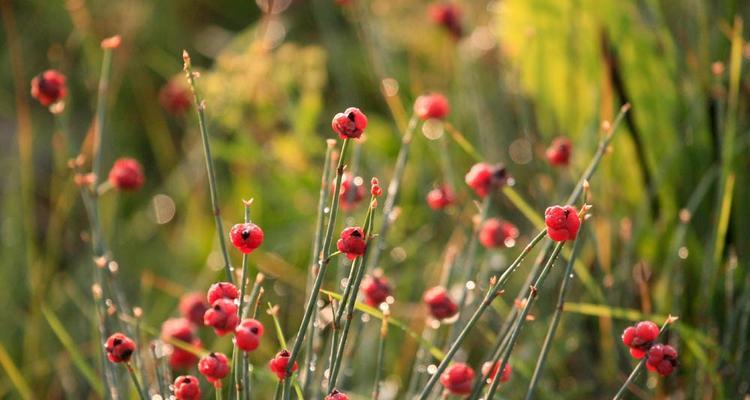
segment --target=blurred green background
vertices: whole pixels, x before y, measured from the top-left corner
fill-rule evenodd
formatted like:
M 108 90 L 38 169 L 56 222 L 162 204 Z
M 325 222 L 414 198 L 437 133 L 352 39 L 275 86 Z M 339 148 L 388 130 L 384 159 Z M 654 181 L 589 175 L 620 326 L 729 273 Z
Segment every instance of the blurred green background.
M 114 56 L 110 117 L 103 149 L 105 170 L 120 156 L 133 156 L 145 164 L 146 184 L 138 193 L 107 193 L 102 199 L 102 216 L 107 239 L 120 266 L 118 277 L 131 303 L 143 309 L 143 325 L 158 329 L 164 319 L 176 314 L 177 298 L 186 291 L 202 291 L 222 275 L 195 112 L 173 116 L 159 104 L 159 91 L 168 81 L 183 83 L 181 51 L 187 48 L 202 75 L 198 81 L 206 98 L 225 226 L 242 220 L 242 198 L 254 198 L 253 218 L 266 232 L 266 241 L 250 263 L 268 275 L 265 300 L 281 306 L 280 321 L 288 337 L 296 330 L 302 309 L 326 138 L 334 137 L 327 121 L 350 104 L 365 110 L 371 123 L 349 166 L 360 175 L 390 181 L 402 131 L 415 97 L 427 91 L 445 92 L 453 109 L 448 119 L 488 161 L 506 163 L 520 194 L 541 217 L 545 206 L 563 201 L 596 150 L 602 121 L 611 121 L 623 102 L 633 107 L 590 186 L 594 217 L 588 225 L 581 260 L 589 275 L 577 277 L 538 394 L 538 398 L 610 398 L 634 366 L 618 336 L 635 319 L 680 316 L 667 339 L 681 351 L 680 368 L 671 378 L 644 377 L 634 398 L 740 399 L 750 394 L 750 210 L 750 123 L 750 81 L 747 74 L 750 3 L 733 0 L 509 0 L 460 3 L 465 35 L 457 41 L 428 18 L 429 2 L 352 0 L 343 6 L 332 0 L 275 0 L 270 7 L 262 0 L 164 1 L 0 0 L 2 19 L 0 62 L 0 233 L 0 398 L 92 398 L 99 397 L 81 372 L 81 362 L 96 371 L 97 343 L 91 300 L 91 260 L 87 220 L 65 161 L 76 155 L 92 127 L 101 58 L 100 39 L 119 33 L 125 40 Z M 438 141 L 416 136 L 399 200 L 401 210 L 380 266 L 395 285 L 393 315 L 419 334 L 424 324 L 421 291 L 437 283 L 447 244 L 464 244 L 476 208 L 462 178 L 474 160 L 445 133 Z M 501 394 L 516 399 L 524 394 L 555 303 L 560 271 L 555 270 L 510 361 L 517 373 Z M 66 73 L 70 90 L 63 119 L 71 134 L 67 142 L 51 113 L 29 97 L 29 81 L 49 67 Z M 401 398 L 418 344 L 400 329 L 392 329 L 387 343 L 386 372 L 389 394 Z M 354 354 L 345 382 L 351 392 L 369 396 L 369 374 L 378 322 L 364 322 L 359 354 Z M 514 294 L 506 295 L 473 336 L 461 357 L 479 364 Z M 458 205 L 438 214 L 425 206 L 424 195 L 444 179 L 452 180 L 459 194 Z M 544 148 L 558 135 L 570 136 L 575 146 L 569 169 L 552 169 L 544 158 Z M 502 195 L 490 213 L 518 224 L 524 244 L 538 228 Z M 482 252 L 485 268 L 499 269 L 517 250 Z M 261 367 L 279 347 L 270 328 L 255 358 Z M 41 311 L 46 306 L 79 354 L 74 354 Z M 202 332 L 207 348 L 228 350 L 231 341 Z M 363 220 L 364 206 L 340 219 L 341 226 Z M 507 288 L 515 294 L 526 274 L 523 268 Z M 441 146 L 447 145 L 451 168 L 441 168 Z

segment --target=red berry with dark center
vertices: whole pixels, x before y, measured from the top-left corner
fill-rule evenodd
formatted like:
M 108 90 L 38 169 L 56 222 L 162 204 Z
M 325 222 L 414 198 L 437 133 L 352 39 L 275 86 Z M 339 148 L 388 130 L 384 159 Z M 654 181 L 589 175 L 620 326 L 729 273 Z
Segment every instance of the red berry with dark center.
M 129 361 L 136 347 L 135 342 L 131 339 L 123 334 L 118 332 L 109 336 L 105 343 L 105 351 L 110 362 L 117 363 L 125 363 Z
M 648 350 L 646 364 L 648 370 L 658 372 L 661 376 L 666 376 L 671 374 L 677 365 L 677 361 L 678 353 L 671 345 L 655 344 Z
M 350 227 L 343 230 L 337 243 L 338 250 L 345 254 L 348 259 L 353 260 L 357 257 L 364 255 L 366 248 L 366 242 L 363 231 L 360 227 Z
M 331 393 L 326 396 L 324 400 L 349 400 L 349 396 L 342 392 L 337 391 L 339 390 L 334 389 Z
M 246 222 L 248 223 L 236 224 L 231 228 L 230 237 L 233 245 L 241 252 L 245 254 L 249 254 L 261 245 L 264 239 L 264 233 L 262 229 L 255 224 L 250 222 Z
M 495 218 L 491 218 L 483 223 L 479 232 L 479 241 L 484 247 L 488 248 L 511 247 L 515 245 L 515 241 L 519 235 L 519 231 L 516 226 L 509 222 Z
M 455 363 L 450 365 L 440 377 L 441 384 L 451 393 L 455 395 L 465 395 L 471 393 L 475 373 L 473 369 L 464 363 Z
M 213 352 L 200 359 L 198 366 L 199 372 L 206 377 L 207 380 L 215 385 L 220 384 L 220 380 L 227 376 L 229 372 L 229 364 L 228 359 L 223 353 Z
M 428 206 L 434 210 L 442 209 L 452 204 L 455 200 L 454 196 L 453 191 L 448 185 L 442 185 L 428 192 L 427 196 L 427 200 Z
M 478 196 L 484 198 L 493 191 L 498 189 L 505 185 L 509 178 L 506 168 L 503 164 L 499 164 L 491 165 L 487 163 L 479 163 L 474 165 L 466 175 L 465 178 L 466 183 L 473 189 Z
M 437 3 L 430 6 L 429 11 L 429 16 L 434 23 L 441 26 L 450 32 L 454 39 L 459 39 L 462 34 L 462 29 L 460 21 L 461 11 L 457 4 L 449 3 Z
M 194 366 L 198 361 L 198 355 L 177 346 L 172 346 L 172 351 L 168 358 L 168 362 L 171 368 L 175 370 L 187 370 Z M 202 348 L 201 340 L 196 338 L 191 341 L 190 346 L 198 348 Z
M 187 293 L 182 296 L 179 303 L 179 310 L 182 316 L 186 318 L 194 324 L 199 326 L 203 325 L 203 315 L 210 305 L 206 301 L 205 297 L 200 292 L 190 292 L 192 293 Z
M 211 285 L 207 293 L 207 299 L 209 304 L 213 304 L 215 301 L 223 298 L 233 300 L 239 298 L 239 291 L 235 285 L 229 282 L 218 282 Z
M 64 99 L 67 95 L 66 76 L 56 70 L 48 70 L 34 77 L 31 82 L 31 94 L 42 106 L 48 106 Z
M 160 89 L 158 98 L 161 106 L 169 113 L 173 115 L 178 116 L 185 114 L 189 109 L 191 105 L 191 93 L 182 80 L 173 79 L 169 81 Z
M 561 136 L 553 140 L 550 146 L 546 151 L 545 154 L 549 163 L 554 166 L 567 166 L 571 155 L 572 145 L 569 139 Z
M 576 208 L 570 205 L 564 206 L 556 206 L 548 207 L 545 212 L 545 222 L 547 229 L 547 233 L 550 238 L 555 241 L 560 241 L 575 240 L 580 226 L 580 222 Z
M 170 318 L 163 322 L 161 329 L 161 336 L 162 340 L 167 341 L 170 339 L 177 339 L 184 342 L 189 343 L 195 338 L 195 327 L 187 318 Z
M 433 93 L 429 94 L 423 95 L 417 98 L 414 105 L 414 111 L 417 116 L 424 121 L 430 119 L 443 119 L 450 113 L 450 107 L 447 98 L 443 95 L 439 93 Z
M 332 121 L 332 129 L 343 139 L 351 138 L 354 139 L 360 138 L 367 125 L 367 118 L 365 114 L 361 112 L 358 108 L 351 107 L 346 109 L 343 113 L 339 113 L 335 115 Z
M 204 324 L 213 328 L 217 335 L 222 336 L 234 331 L 240 321 L 237 312 L 237 306 L 234 302 L 234 300 L 226 299 L 219 299 L 213 303 L 211 308 L 207 310 L 204 316 Z
M 490 381 L 494 380 L 498 373 L 500 363 L 485 362 L 482 366 L 481 372 L 483 376 L 487 376 Z M 506 363 L 505 367 L 502 374 L 500 376 L 500 382 L 505 382 L 509 381 L 512 371 L 512 367 Z M 492 372 L 489 371 L 492 366 Z
M 235 330 L 235 343 L 237 347 L 246 352 L 253 351 L 258 347 L 264 331 L 264 326 L 258 321 L 254 319 L 243 319 Z
M 448 295 L 445 289 L 439 285 L 426 291 L 423 296 L 423 301 L 426 303 L 433 318 L 440 320 L 449 318 L 455 315 L 458 311 L 458 307 Z
M 173 385 L 176 400 L 199 400 L 201 397 L 200 383 L 196 377 L 189 375 L 183 375 L 176 378 Z
M 269 361 L 269 367 L 272 372 L 277 375 L 279 380 L 283 380 L 287 377 L 287 372 L 286 372 L 290 356 L 290 354 L 287 350 L 283 350 L 276 354 L 274 358 Z M 294 362 L 291 372 L 297 371 L 298 367 L 298 363 Z
M 348 173 L 344 173 L 342 177 L 342 181 L 339 194 L 339 204 L 344 211 L 351 211 L 357 207 L 361 203 L 365 196 L 365 188 L 363 180 L 361 177 L 355 177 Z M 335 179 L 332 185 L 332 192 L 335 188 Z
M 120 190 L 130 191 L 139 189 L 143 184 L 145 179 L 141 165 L 137 160 L 130 158 L 119 158 L 113 165 L 109 173 L 108 178 L 109 183 L 114 187 Z
M 366 304 L 374 307 L 378 307 L 382 303 L 391 295 L 392 289 L 387 279 L 383 277 L 367 275 L 362 282 L 361 288 Z

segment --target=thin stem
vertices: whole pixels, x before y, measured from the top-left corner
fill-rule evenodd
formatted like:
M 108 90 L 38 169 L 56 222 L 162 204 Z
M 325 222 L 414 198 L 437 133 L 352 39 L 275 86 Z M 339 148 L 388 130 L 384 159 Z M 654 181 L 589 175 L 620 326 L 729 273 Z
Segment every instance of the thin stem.
M 95 177 L 94 187 L 100 180 L 101 164 L 102 154 L 101 150 L 108 106 L 108 101 L 109 83 L 111 74 L 112 56 L 112 49 L 108 48 L 104 48 L 101 72 L 98 88 L 96 112 L 97 118 L 94 132 L 93 147 L 93 152 L 92 171 Z
M 215 388 L 216 400 L 222 400 L 223 396 L 222 390 L 222 386 L 220 385 L 215 385 Z
M 613 400 L 617 400 L 621 399 L 623 395 L 627 392 L 628 388 L 635 380 L 639 374 L 646 362 L 647 356 L 644 356 L 634 368 L 631 373 L 618 391 L 613 398 Z M 676 320 L 676 317 L 673 317 L 670 315 L 661 327 L 659 332 L 659 336 L 664 332 L 667 326 Z
M 242 365 L 237 344 L 233 345 L 232 360 L 232 369 L 234 373 L 232 375 L 234 380 L 236 391 L 236 397 L 238 400 L 242 398 L 243 384 L 241 369 L 237 367 Z M 240 284 L 239 307 L 238 307 L 240 319 L 242 319 L 242 311 L 244 307 L 245 290 L 247 285 L 248 264 L 248 254 L 243 253 L 242 260 L 242 270 Z M 244 222 L 246 223 L 250 222 L 250 206 L 253 200 L 244 202 Z
M 128 371 L 134 385 L 135 386 L 141 400 L 146 400 L 146 396 L 144 394 L 143 389 L 139 381 L 134 369 L 130 363 L 128 362 L 126 365 Z
M 183 50 L 184 70 L 195 102 L 205 159 L 212 207 L 218 237 L 223 257 L 227 282 L 234 283 L 233 272 L 226 243 L 224 236 L 225 234 L 222 222 L 218 196 L 216 175 L 214 169 L 214 163 L 211 151 L 209 139 L 209 134 L 205 114 L 205 102 L 202 100 L 195 84 L 195 79 L 197 75 L 192 71 L 191 60 L 187 52 Z
M 446 369 L 470 331 L 481 316 L 491 304 L 495 297 L 499 295 L 500 291 L 511 275 L 530 252 L 546 235 L 546 230 L 541 230 L 522 251 L 519 255 L 503 273 L 499 279 L 493 279 L 492 284 L 484 299 L 479 305 L 472 316 L 452 343 L 444 358 L 439 365 L 437 369 L 423 389 L 419 397 L 420 400 L 426 400 L 440 376 Z
M 383 315 L 379 337 L 377 357 L 373 390 L 372 397 L 373 400 L 378 400 L 380 392 L 380 381 L 384 371 L 384 363 L 385 347 L 388 329 L 388 318 L 389 314 L 386 310 Z
M 168 398 L 168 390 L 169 382 L 165 383 L 164 378 L 164 374 L 162 368 L 161 358 L 157 356 L 156 348 L 156 344 L 152 342 L 150 349 L 152 357 L 154 361 L 155 371 L 155 376 L 158 386 L 159 390 L 159 394 L 164 398 Z

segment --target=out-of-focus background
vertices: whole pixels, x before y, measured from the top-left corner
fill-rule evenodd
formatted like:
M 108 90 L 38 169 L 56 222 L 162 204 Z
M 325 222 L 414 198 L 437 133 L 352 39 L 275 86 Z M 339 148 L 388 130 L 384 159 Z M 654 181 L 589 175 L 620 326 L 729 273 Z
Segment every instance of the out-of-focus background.
M 632 398 L 739 399 L 750 393 L 750 232 L 749 81 L 748 77 L 750 4 L 742 1 L 499 0 L 459 2 L 462 33 L 458 37 L 430 19 L 429 1 L 237 0 L 186 1 L 0 0 L 0 169 L 0 371 L 0 398 L 99 398 L 88 373 L 96 374 L 98 344 L 91 298 L 92 260 L 88 221 L 66 162 L 78 153 L 92 130 L 101 56 L 100 39 L 120 33 L 124 43 L 114 54 L 109 117 L 103 149 L 104 171 L 120 156 L 135 157 L 143 163 L 147 182 L 137 193 L 106 193 L 102 199 L 103 230 L 119 266 L 118 278 L 130 303 L 143 310 L 144 337 L 151 339 L 165 319 L 176 314 L 177 299 L 187 291 L 203 291 L 224 273 L 213 222 L 195 109 L 176 109 L 164 90 L 184 91 L 181 51 L 187 48 L 202 76 L 197 80 L 206 100 L 225 226 L 243 220 L 242 198 L 254 198 L 252 217 L 267 235 L 262 248 L 251 256 L 251 264 L 267 275 L 265 301 L 280 305 L 280 325 L 288 338 L 296 331 L 303 306 L 326 139 L 334 137 L 329 124 L 332 115 L 354 104 L 370 118 L 366 138 L 355 149 L 349 166 L 366 180 L 375 175 L 387 184 L 391 177 L 403 130 L 415 97 L 430 90 L 445 93 L 452 107 L 448 120 L 488 162 L 505 162 L 520 196 L 541 216 L 546 206 L 564 201 L 596 149 L 602 121 L 611 121 L 622 103 L 633 105 L 591 185 L 593 217 L 585 230 L 586 241 L 565 314 L 536 397 L 572 399 L 612 397 L 634 365 L 618 336 L 633 321 L 649 318 L 659 323 L 669 314 L 681 317 L 666 337 L 681 353 L 679 370 L 666 380 L 650 373 Z M 438 282 L 447 244 L 461 248 L 477 208 L 462 178 L 475 159 L 440 126 L 426 127 L 415 137 L 399 200 L 400 210 L 379 266 L 394 284 L 393 316 L 418 335 L 424 327 L 423 289 Z M 515 377 L 500 391 L 503 398 L 519 398 L 525 391 L 556 300 L 561 266 L 546 284 L 511 361 Z M 403 397 L 418 343 L 401 329 L 392 328 L 386 346 L 386 396 Z M 360 344 L 345 374 L 346 389 L 367 398 L 379 322 L 364 316 Z M 56 118 L 29 96 L 31 78 L 50 67 L 65 73 L 70 91 L 62 117 Z M 527 272 L 522 268 L 493 312 L 471 336 L 461 358 L 480 363 Z M 518 225 L 523 245 L 539 227 L 502 195 L 490 212 Z M 447 179 L 457 188 L 458 204 L 444 212 L 434 212 L 425 205 L 426 192 Z M 543 151 L 560 134 L 575 144 L 569 168 L 551 168 Z M 261 368 L 278 349 L 270 318 L 261 312 L 268 334 L 253 358 Z M 481 251 L 479 259 L 490 271 L 500 269 L 520 251 Z M 201 331 L 205 347 L 227 351 L 232 343 Z M 342 217 L 340 225 L 362 223 L 364 204 Z M 442 168 L 441 146 L 446 146 L 450 168 Z M 260 385 L 272 389 L 270 377 L 260 373 Z M 333 275 L 325 287 L 336 288 Z

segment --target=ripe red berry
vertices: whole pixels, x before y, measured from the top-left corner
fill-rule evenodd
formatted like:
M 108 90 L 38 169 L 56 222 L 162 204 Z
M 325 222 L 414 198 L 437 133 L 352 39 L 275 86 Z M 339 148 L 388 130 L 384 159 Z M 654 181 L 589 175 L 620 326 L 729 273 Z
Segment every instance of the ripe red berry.
M 441 384 L 451 393 L 455 395 L 465 395 L 471 393 L 475 373 L 473 369 L 464 363 L 455 363 L 450 365 L 440 377 Z
M 210 309 L 208 309 L 204 315 L 204 324 L 213 328 L 217 335 L 222 336 L 234 331 L 240 321 L 237 312 L 237 306 L 234 302 L 234 300 L 226 299 L 220 299 L 215 301 Z
M 498 164 L 492 165 L 485 163 L 476 163 L 466 175 L 465 178 L 466 183 L 473 189 L 478 196 L 484 198 L 492 191 L 500 188 L 505 185 L 509 177 L 503 164 Z
M 572 240 L 576 238 L 580 226 L 580 222 L 576 208 L 570 205 L 564 206 L 556 206 L 548 207 L 545 212 L 545 222 L 547 229 L 548 236 L 555 241 L 561 241 Z
M 380 197 L 382 194 L 382 189 L 379 184 L 379 180 L 375 177 L 374 176 L 371 180 L 371 195 L 374 197 Z
M 286 372 L 290 356 L 290 353 L 285 349 L 276 354 L 274 358 L 270 360 L 268 365 L 271 371 L 276 374 L 279 380 L 283 380 L 287 377 L 287 372 Z M 298 369 L 298 364 L 299 363 L 295 362 L 292 368 L 292 373 Z
M 350 211 L 357 207 L 365 197 L 365 186 L 361 177 L 354 177 L 348 173 L 343 173 L 339 197 L 339 201 L 341 208 L 345 211 Z M 335 179 L 332 186 L 332 192 L 335 188 Z
M 357 257 L 364 255 L 366 248 L 366 242 L 363 231 L 360 227 L 348 227 L 341 232 L 340 238 L 337 243 L 338 250 L 345 254 L 348 259 L 353 260 Z
M 449 318 L 455 315 L 458 311 L 458 307 L 448 295 L 445 289 L 441 286 L 436 286 L 426 291 L 423 296 L 423 301 L 426 303 L 433 318 L 440 320 Z
M 235 285 L 229 282 L 218 282 L 211 285 L 207 293 L 207 299 L 209 304 L 213 304 L 217 300 L 223 298 L 233 300 L 239 298 L 239 291 Z
M 429 11 L 430 17 L 434 23 L 439 25 L 448 30 L 455 39 L 459 39 L 462 34 L 462 29 L 460 21 L 461 11 L 458 5 L 453 3 L 437 3 L 430 6 Z
M 224 354 L 216 352 L 212 352 L 200 359 L 198 366 L 199 372 L 206 377 L 207 380 L 215 385 L 220 385 L 220 380 L 227 376 L 229 372 L 229 364 L 228 359 Z
M 387 299 L 391 294 L 392 289 L 387 279 L 383 277 L 367 275 L 362 282 L 361 286 L 361 290 L 365 299 L 365 303 L 373 307 L 377 307 Z
M 235 343 L 237 347 L 246 352 L 253 351 L 258 347 L 264 331 L 264 327 L 261 322 L 254 319 L 245 319 L 235 328 Z
M 250 222 L 246 222 L 248 223 L 236 224 L 231 228 L 230 237 L 232 244 L 241 252 L 245 254 L 249 254 L 261 245 L 264 239 L 264 233 L 262 229 L 255 224 Z
M 487 376 L 490 381 L 494 380 L 498 373 L 500 363 L 485 362 L 482 366 L 481 372 L 483 376 Z M 502 374 L 500 376 L 500 382 L 507 382 L 510 378 L 512 371 L 512 367 L 506 363 L 505 367 Z M 491 374 L 490 372 L 490 368 L 492 368 Z
M 624 344 L 630 348 L 630 352 L 633 357 L 637 359 L 643 358 L 658 336 L 659 334 L 659 327 L 654 323 L 650 321 L 642 321 L 633 326 L 629 327 L 624 330 L 621 337 Z
M 352 107 L 346 109 L 343 113 L 339 113 L 335 115 L 332 121 L 332 129 L 343 139 L 351 138 L 356 139 L 360 137 L 364 131 L 367 125 L 367 118 L 365 114 L 361 112 L 358 108 Z
M 646 365 L 649 370 L 657 372 L 663 376 L 669 376 L 677 365 L 677 361 L 678 353 L 671 345 L 655 344 L 648 350 L 648 357 L 646 361 Z
M 109 336 L 105 343 L 105 351 L 110 362 L 117 363 L 125 363 L 129 361 L 136 347 L 135 342 L 123 334 L 118 332 Z
M 331 393 L 326 396 L 324 400 L 349 400 L 349 399 L 348 395 L 335 389 L 331 392 Z
M 176 346 L 172 346 L 172 351 L 168 358 L 168 362 L 171 368 L 175 370 L 187 370 L 194 366 L 198 361 L 198 356 L 195 354 L 189 351 Z M 201 348 L 202 344 L 200 340 L 196 338 L 189 344 L 194 347 Z
M 108 176 L 109 183 L 114 187 L 120 190 L 137 190 L 142 186 L 145 180 L 141 165 L 137 160 L 130 158 L 121 158 L 116 160 L 111 169 Z
M 42 106 L 48 106 L 64 99 L 67 95 L 66 76 L 56 70 L 48 70 L 34 77 L 31 82 L 31 94 Z
M 189 90 L 183 82 L 183 79 L 173 79 L 164 84 L 159 92 L 159 102 L 163 109 L 172 115 L 179 116 L 185 114 L 191 106 L 191 95 Z
M 201 396 L 200 383 L 196 377 L 189 375 L 183 375 L 176 378 L 173 385 L 176 400 L 200 400 Z
M 427 200 L 428 206 L 434 210 L 442 209 L 452 204 L 455 200 L 454 196 L 453 191 L 448 185 L 442 185 L 428 192 L 427 196 Z
M 209 303 L 207 303 L 205 297 L 200 292 L 191 292 L 183 295 L 180 300 L 178 308 L 182 316 L 186 318 L 194 324 L 199 326 L 203 325 L 203 316 L 205 312 L 209 307 Z
M 166 341 L 169 339 L 177 339 L 184 342 L 190 343 L 195 337 L 195 327 L 187 318 L 170 318 L 163 322 L 161 329 L 161 336 L 162 340 Z
M 419 96 L 414 103 L 414 111 L 417 116 L 424 121 L 430 119 L 443 119 L 450 113 L 450 107 L 447 98 L 443 95 L 439 93 L 432 93 Z
M 519 231 L 517 227 L 511 223 L 506 221 L 502 221 L 496 218 L 491 218 L 483 223 L 479 232 L 479 240 L 482 245 L 487 248 L 510 247 L 515 246 L 515 241 L 519 235 Z
M 564 166 L 568 165 L 572 149 L 572 144 L 568 138 L 562 136 L 553 140 L 550 146 L 545 153 L 549 163 L 554 166 Z

